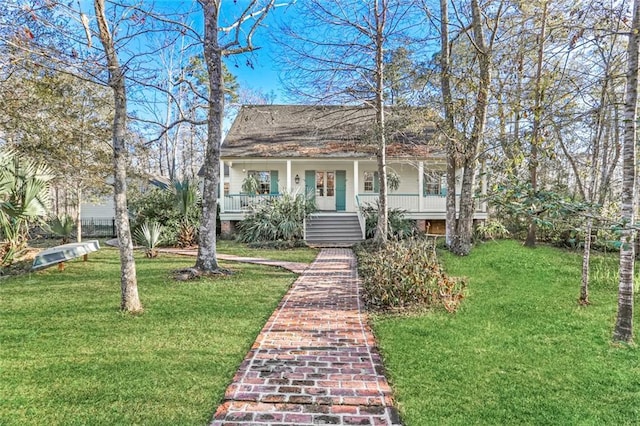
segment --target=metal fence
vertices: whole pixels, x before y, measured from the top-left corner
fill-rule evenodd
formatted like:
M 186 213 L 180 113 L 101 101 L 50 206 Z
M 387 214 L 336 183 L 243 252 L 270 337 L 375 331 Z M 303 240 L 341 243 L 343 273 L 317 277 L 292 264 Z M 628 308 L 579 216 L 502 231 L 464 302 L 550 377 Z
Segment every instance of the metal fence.
M 115 219 L 109 218 L 81 218 L 82 234 L 83 237 L 92 238 L 111 238 L 117 236 L 116 232 Z M 58 238 L 50 229 L 51 222 L 48 227 L 42 226 L 38 226 L 30 230 L 31 238 Z M 71 236 L 75 239 L 76 231 L 76 227 L 74 226 Z
M 82 232 L 82 237 L 101 237 L 105 238 L 110 237 L 116 237 L 116 230 L 115 219 L 111 218 L 85 218 L 81 220 Z

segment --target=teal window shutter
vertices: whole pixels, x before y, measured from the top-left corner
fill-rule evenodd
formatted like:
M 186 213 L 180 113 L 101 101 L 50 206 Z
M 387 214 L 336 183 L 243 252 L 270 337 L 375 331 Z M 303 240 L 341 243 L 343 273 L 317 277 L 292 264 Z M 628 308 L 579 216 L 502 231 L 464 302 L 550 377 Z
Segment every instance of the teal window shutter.
M 374 182 L 373 180 L 374 188 L 374 192 L 379 193 L 380 191 L 379 178 L 379 174 L 376 170 L 376 172 L 374 172 Z
M 442 197 L 446 197 L 447 193 L 447 177 L 446 173 L 443 173 L 440 178 L 440 194 Z
M 315 170 L 306 170 L 305 173 L 305 188 L 306 196 L 309 197 L 315 196 Z
M 270 172 L 271 181 L 270 184 L 270 194 L 279 194 L 278 181 L 278 171 L 274 170 Z

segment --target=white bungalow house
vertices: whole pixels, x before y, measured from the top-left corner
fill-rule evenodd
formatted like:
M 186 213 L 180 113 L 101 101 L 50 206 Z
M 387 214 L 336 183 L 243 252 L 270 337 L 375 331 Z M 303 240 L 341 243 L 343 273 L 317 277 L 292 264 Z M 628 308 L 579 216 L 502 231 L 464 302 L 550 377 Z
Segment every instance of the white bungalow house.
M 269 197 L 276 197 L 285 192 L 293 193 L 303 191 L 314 194 L 318 211 L 305 223 L 305 239 L 310 242 L 335 241 L 348 242 L 362 240 L 364 236 L 364 222 L 359 212 L 362 206 L 378 199 L 378 174 L 373 137 L 373 110 L 367 107 L 288 105 L 242 106 L 223 143 L 221 150 L 221 181 L 225 182 L 224 193 L 220 201 L 220 216 L 223 235 L 233 233 L 235 223 L 245 217 L 248 204 Z M 388 170 L 399 176 L 399 188 L 389 192 L 388 201 L 389 207 L 403 209 L 407 218 L 415 219 L 420 229 L 433 233 L 444 233 L 445 225 L 446 167 L 444 155 L 434 141 L 436 131 L 434 124 L 424 119 L 425 110 L 389 108 L 385 111 L 388 117 L 387 158 Z M 259 183 L 259 195 L 250 195 L 242 192 L 242 185 L 247 176 L 255 176 Z M 478 203 L 475 219 L 486 219 L 486 205 Z M 225 169 L 229 171 L 227 180 L 222 174 Z

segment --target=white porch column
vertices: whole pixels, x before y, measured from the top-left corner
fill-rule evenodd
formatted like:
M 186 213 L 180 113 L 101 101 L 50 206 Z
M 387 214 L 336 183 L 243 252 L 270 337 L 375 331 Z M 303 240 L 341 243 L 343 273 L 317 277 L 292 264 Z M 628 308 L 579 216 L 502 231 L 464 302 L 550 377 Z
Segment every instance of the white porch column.
M 423 207 L 424 197 L 423 198 L 424 190 L 424 162 L 420 161 L 418 165 L 418 187 L 419 207 L 419 211 L 422 212 L 423 211 Z
M 353 181 L 354 199 L 354 203 L 355 203 L 355 199 L 358 194 L 359 182 L 359 162 L 356 160 L 354 160 L 353 165 Z M 355 210 L 357 206 L 355 205 L 354 206 L 354 210 Z
M 219 180 L 220 178 L 219 191 L 219 197 L 218 201 L 220 208 L 220 212 L 224 212 L 225 211 L 224 207 L 224 199 L 225 201 L 224 192 L 224 161 L 220 160 L 220 175 Z
M 292 186 L 291 167 L 291 160 L 287 160 L 286 163 L 286 187 L 287 193 L 291 193 L 292 191 Z

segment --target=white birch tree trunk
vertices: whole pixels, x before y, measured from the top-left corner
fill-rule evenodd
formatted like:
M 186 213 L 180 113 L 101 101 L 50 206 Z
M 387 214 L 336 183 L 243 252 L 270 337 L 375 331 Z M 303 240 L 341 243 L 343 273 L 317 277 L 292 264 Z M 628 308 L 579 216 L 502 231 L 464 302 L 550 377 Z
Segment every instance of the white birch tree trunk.
M 638 78 L 640 35 L 640 0 L 635 0 L 633 7 L 633 17 L 627 52 L 627 78 L 625 96 L 623 153 L 623 181 L 621 207 L 623 226 L 621 238 L 619 276 L 618 304 L 617 315 L 613 336 L 613 340 L 617 342 L 632 342 L 633 338 L 634 267 L 635 247 L 634 213 L 636 202 L 635 198 L 636 176 L 636 153 Z

